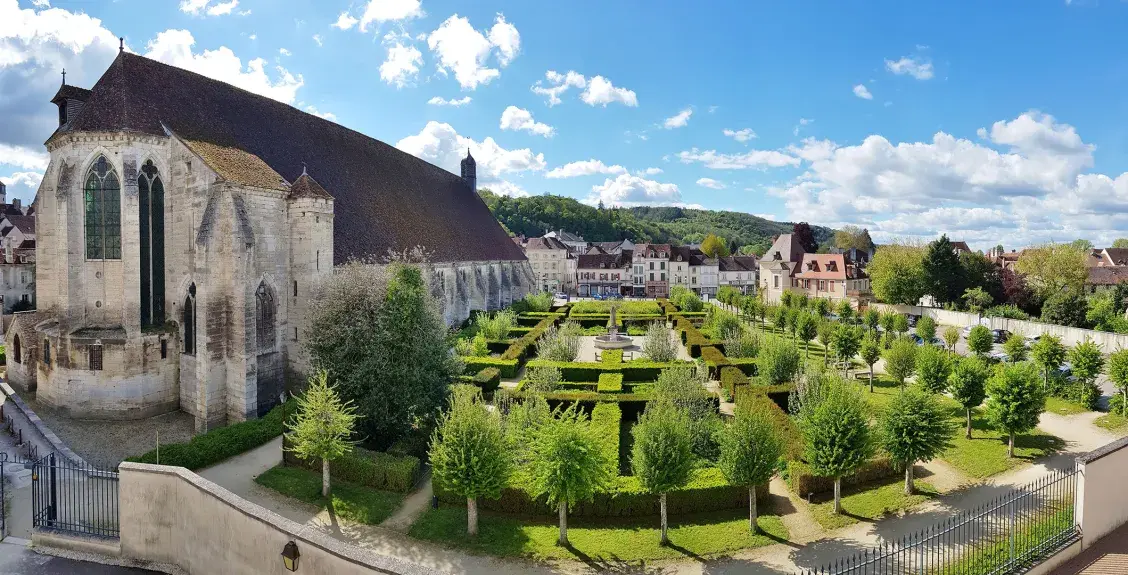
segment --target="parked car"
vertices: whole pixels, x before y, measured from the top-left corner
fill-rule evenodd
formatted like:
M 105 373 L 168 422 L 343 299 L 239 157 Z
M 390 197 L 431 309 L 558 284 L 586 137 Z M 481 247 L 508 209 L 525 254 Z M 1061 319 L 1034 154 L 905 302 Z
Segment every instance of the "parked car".
M 555 299 L 560 299 L 567 300 L 570 298 L 569 297 L 566 293 L 562 292 L 557 292 L 553 295 Z
M 1025 341 L 1028 348 L 1041 339 L 1042 335 L 1025 335 Z
M 999 329 L 995 330 L 992 330 L 992 334 L 994 343 L 1002 343 L 1006 341 L 1011 335 L 1010 331 Z
M 907 319 L 909 327 L 916 327 L 917 323 L 920 318 L 920 316 L 910 314 L 907 315 Z
M 1010 358 L 1008 354 L 1002 351 L 996 351 L 988 354 L 987 353 L 987 357 L 992 360 L 1000 362 L 1007 362 Z
M 925 345 L 925 341 L 917 334 L 914 333 L 909 335 L 909 336 L 916 345 L 921 346 Z

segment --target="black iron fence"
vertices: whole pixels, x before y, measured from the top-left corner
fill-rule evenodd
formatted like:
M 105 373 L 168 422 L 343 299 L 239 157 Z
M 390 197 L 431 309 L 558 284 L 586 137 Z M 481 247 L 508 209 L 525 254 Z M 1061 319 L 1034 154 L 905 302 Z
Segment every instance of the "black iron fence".
M 1077 469 L 1055 472 L 1026 486 L 1012 491 L 976 508 L 961 513 L 941 523 L 849 557 L 842 558 L 822 568 L 801 571 L 801 575 L 1001 575 L 1013 573 L 1040 562 L 1080 536 L 1074 518 Z
M 90 467 L 76 465 L 51 453 L 32 463 L 32 511 L 33 527 L 83 535 L 106 537 L 119 537 L 118 473 L 98 470 Z

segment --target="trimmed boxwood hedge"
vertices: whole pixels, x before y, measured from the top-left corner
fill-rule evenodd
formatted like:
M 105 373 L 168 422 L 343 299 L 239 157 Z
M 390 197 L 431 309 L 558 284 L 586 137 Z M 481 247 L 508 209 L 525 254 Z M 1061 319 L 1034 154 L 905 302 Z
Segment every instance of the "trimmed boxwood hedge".
M 800 461 L 789 461 L 788 466 L 788 483 L 793 492 L 801 497 L 805 497 L 810 493 L 818 494 L 833 491 L 833 478 L 827 477 L 820 477 L 813 474 L 809 465 Z M 845 486 L 862 484 L 899 475 L 903 471 L 898 469 L 894 461 L 886 455 L 880 455 L 863 464 L 851 475 L 843 476 L 841 483 Z
M 619 454 L 620 425 L 622 417 L 622 411 L 618 403 L 604 402 L 597 404 L 592 408 L 590 416 L 592 427 L 597 431 L 597 435 L 600 439 L 600 445 L 613 465 L 613 473 L 617 475 L 620 467 Z
M 277 406 L 261 418 L 232 424 L 194 437 L 186 443 L 173 443 L 159 446 L 159 464 L 164 465 L 184 467 L 192 471 L 210 466 L 264 444 L 283 433 L 285 429 L 285 421 L 296 406 L 296 401 L 289 401 Z M 126 461 L 142 463 L 157 463 L 157 449 L 138 456 L 127 458 Z
M 512 378 L 517 376 L 519 362 L 515 359 L 504 359 L 485 356 L 486 357 L 463 356 L 462 359 L 464 363 L 464 373 L 468 375 L 475 375 L 487 367 L 495 367 L 499 369 L 501 378 Z
M 718 378 L 721 369 L 730 363 L 722 351 L 712 346 L 700 347 L 700 357 L 704 360 L 709 372 L 711 378 Z
M 784 442 L 784 460 L 797 460 L 802 456 L 804 445 L 802 435 L 792 419 L 787 415 L 786 406 L 792 386 L 768 386 L 750 385 L 737 387 L 734 393 L 735 402 L 738 408 L 745 406 L 755 409 L 762 409 L 771 419 Z
M 623 362 L 623 350 L 619 349 L 614 350 L 604 350 L 601 354 L 601 363 L 610 364 L 618 364 Z
M 556 322 L 556 318 L 546 317 L 538 322 L 535 327 L 512 343 L 500 358 L 508 360 L 514 360 L 521 362 L 525 361 L 535 350 L 535 344 L 545 331 Z
M 345 481 L 377 489 L 401 493 L 409 493 L 420 478 L 421 464 L 418 458 L 408 455 L 395 455 L 354 447 L 352 452 L 330 462 L 330 475 L 333 480 Z M 287 450 L 284 454 L 284 460 L 287 465 L 306 468 L 316 471 L 321 471 L 321 462 L 317 460 L 303 460 Z
M 473 383 L 479 387 L 484 392 L 493 391 L 499 388 L 501 379 L 501 373 L 499 369 L 495 367 L 488 367 L 477 373 L 473 378 Z
M 611 364 L 591 362 L 560 362 L 536 359 L 528 362 L 527 367 L 555 367 L 561 370 L 563 379 L 567 381 L 597 381 L 602 373 L 622 373 L 624 382 L 652 382 L 657 380 L 662 370 L 672 367 L 693 365 L 688 362 L 654 362 L 639 360 L 617 364 Z
M 602 393 L 621 393 L 623 390 L 623 378 L 622 374 L 605 373 L 600 375 L 597 387 L 597 392 Z
M 737 390 L 745 386 L 750 385 L 750 381 L 746 375 L 738 368 L 733 366 L 725 366 L 720 369 L 719 379 L 722 387 L 728 392 L 729 396 L 735 399 Z

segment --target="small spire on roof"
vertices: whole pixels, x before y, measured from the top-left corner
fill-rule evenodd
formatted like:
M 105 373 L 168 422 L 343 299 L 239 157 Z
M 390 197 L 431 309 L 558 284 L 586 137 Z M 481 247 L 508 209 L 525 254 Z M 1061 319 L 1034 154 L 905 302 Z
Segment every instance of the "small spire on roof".
M 66 84 L 65 79 L 66 81 L 66 71 L 64 67 L 62 70 L 62 84 L 64 85 Z
M 303 176 L 307 176 L 307 170 L 306 163 L 304 162 L 302 163 L 303 167 L 303 170 L 302 174 Z
M 123 52 L 124 50 L 124 37 L 119 37 L 119 52 Z

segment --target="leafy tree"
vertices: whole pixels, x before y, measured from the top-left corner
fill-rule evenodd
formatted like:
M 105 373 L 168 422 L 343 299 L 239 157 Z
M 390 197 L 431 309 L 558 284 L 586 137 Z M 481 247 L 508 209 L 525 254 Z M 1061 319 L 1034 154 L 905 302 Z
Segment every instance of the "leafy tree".
M 691 446 L 689 417 L 685 411 L 669 402 L 659 401 L 650 403 L 632 430 L 633 440 L 631 463 L 632 468 L 643 489 L 650 493 L 659 495 L 661 522 L 661 544 L 668 544 L 667 528 L 666 493 L 684 487 L 689 480 L 695 462 Z
M 811 226 L 805 221 L 794 224 L 792 232 L 793 236 L 792 240 L 797 242 L 803 249 L 805 253 L 816 253 L 818 250 L 818 244 Z
M 976 325 L 970 331 L 967 337 L 967 344 L 970 351 L 978 356 L 982 356 L 990 352 L 993 347 L 994 339 L 990 329 L 982 325 Z
M 847 323 L 852 323 L 855 315 L 855 311 L 849 300 L 843 298 L 836 307 L 836 312 L 842 322 Z
M 613 479 L 611 472 L 613 465 L 606 450 L 599 447 L 603 439 L 590 424 L 590 420 L 574 405 L 543 425 L 533 444 L 529 469 L 532 489 L 536 496 L 546 495 L 548 503 L 557 506 L 559 522 L 559 545 L 568 545 L 567 530 L 567 511 L 581 501 L 590 499 Z
M 1089 252 L 1094 248 L 1093 244 L 1090 240 L 1084 239 L 1078 239 L 1071 242 L 1067 245 L 1072 248 L 1084 252 Z
M 897 321 L 896 318 L 899 315 L 894 312 L 888 312 L 881 314 L 880 323 L 883 330 L 887 333 L 893 333 Z M 907 328 L 907 319 L 906 321 L 906 330 Z
M 894 304 L 916 305 L 926 292 L 926 288 L 923 268 L 924 250 L 917 246 L 890 244 L 877 249 L 873 258 L 866 270 L 871 279 L 871 288 L 875 296 L 883 302 Z
M 1008 355 L 1011 362 L 1015 363 L 1025 361 L 1027 353 L 1025 338 L 1018 334 L 1011 334 L 1003 345 L 1004 352 Z
M 708 234 L 701 243 L 700 250 L 707 256 L 711 258 L 726 257 L 730 255 L 729 249 L 723 238 L 721 238 L 714 234 Z
M 1029 313 L 1037 312 L 1038 299 L 1032 288 L 1028 284 L 1024 276 L 1007 267 L 1000 271 L 1000 276 L 1002 287 L 1002 298 L 1005 303 L 1013 305 Z
M 297 398 L 297 409 L 293 420 L 288 423 L 289 432 L 287 436 L 291 444 L 290 450 L 303 459 L 322 459 L 322 497 L 328 497 L 330 492 L 330 462 L 350 452 L 354 446 L 350 440 L 358 417 L 352 402 L 344 402 L 333 388 L 329 386 L 327 371 L 319 370 L 309 381 L 309 385 L 304 393 Z
M 1066 354 L 1065 348 L 1058 337 L 1050 334 L 1043 334 L 1031 347 L 1031 355 L 1034 361 L 1042 368 L 1044 375 L 1044 390 L 1048 391 L 1049 387 L 1050 376 L 1057 371 L 1065 360 Z
M 1111 247 L 1116 248 L 1128 248 L 1128 238 L 1117 238 L 1113 243 Z
M 796 295 L 792 292 L 784 290 L 780 295 L 780 305 L 787 308 L 792 306 L 792 299 Z
M 953 368 L 948 381 L 948 388 L 955 400 L 963 406 L 966 412 L 966 439 L 972 439 L 972 410 L 982 404 L 986 396 L 986 383 L 989 373 L 986 365 L 978 357 L 958 357 Z
M 652 361 L 659 362 L 666 362 L 673 361 L 677 356 L 677 344 L 672 330 L 662 321 L 653 321 L 648 327 L 642 348 L 643 355 Z
M 833 335 L 832 344 L 837 358 L 844 363 L 844 374 L 847 378 L 848 376 L 852 358 L 857 354 L 861 344 L 862 335 L 859 329 L 845 324 L 839 324 L 835 330 Z
M 767 335 L 763 339 L 757 362 L 759 377 L 769 385 L 778 385 L 791 381 L 798 372 L 802 361 L 796 346 L 793 342 L 777 336 Z
M 1085 327 L 1087 323 L 1087 310 L 1088 302 L 1080 290 L 1073 288 L 1053 293 L 1045 301 L 1042 308 L 1041 318 L 1043 322 L 1072 327 Z
M 949 446 L 952 429 L 945 411 L 933 395 L 921 389 L 911 388 L 894 398 L 879 420 L 879 426 L 882 448 L 905 467 L 905 494 L 910 495 L 914 492 L 913 469 L 915 463 L 934 459 Z
M 754 408 L 747 405 L 741 405 L 736 409 L 735 417 L 720 436 L 720 455 L 717 466 L 731 485 L 747 487 L 749 495 L 749 526 L 752 533 L 758 532 L 757 511 L 755 487 L 769 481 L 774 473 L 778 462 L 782 454 L 782 441 L 771 417 L 761 408 Z
M 804 458 L 810 465 L 815 475 L 834 478 L 834 513 L 841 513 L 841 477 L 852 473 L 872 455 L 874 445 L 870 433 L 867 405 L 855 389 L 841 380 L 831 380 L 820 398 L 800 420 L 805 442 Z
M 1017 271 L 1025 275 L 1027 279 L 1044 299 L 1048 299 L 1052 296 L 1068 289 L 1080 292 L 1088 278 L 1087 260 L 1088 250 L 1071 244 L 1048 244 L 1037 248 L 1025 249 L 1016 264 Z
M 895 314 L 893 320 L 893 331 L 901 336 L 907 333 L 909 329 L 908 318 L 902 314 Z
M 916 334 L 927 343 L 931 343 L 936 335 L 936 322 L 931 316 L 922 316 L 918 321 L 915 327 Z
M 981 288 L 992 298 L 992 303 L 983 304 L 985 308 L 995 301 L 1003 299 L 1003 289 L 999 266 L 992 260 L 979 253 L 963 252 L 958 256 L 963 276 L 965 288 Z M 962 292 L 966 296 L 966 289 Z
M 685 411 L 689 417 L 689 427 L 692 452 L 703 460 L 715 460 L 717 453 L 716 432 L 721 425 L 714 403 L 714 396 L 705 388 L 708 381 L 708 370 L 699 365 L 692 367 L 670 367 L 661 372 L 654 387 L 655 400 L 670 403 Z
M 830 307 L 830 301 L 825 298 L 814 298 L 812 301 L 810 306 L 814 314 L 820 319 L 824 317 L 829 313 Z
M 763 305 L 758 297 L 750 296 L 743 299 L 740 306 L 742 315 L 746 321 L 753 321 L 762 316 Z
M 894 341 L 891 347 L 884 352 L 885 370 L 887 374 L 894 378 L 903 389 L 905 380 L 913 374 L 916 368 L 916 361 L 917 347 L 912 341 L 905 339 L 899 339 Z
M 879 325 L 880 319 L 880 314 L 875 308 L 868 308 L 863 315 L 862 319 L 865 326 L 871 331 L 875 331 Z
M 795 323 L 795 334 L 796 338 L 803 342 L 805 350 L 805 357 L 809 358 L 810 343 L 817 335 L 817 320 L 808 313 L 803 313 L 797 319 Z
M 873 393 L 874 370 L 872 366 L 881 358 L 882 348 L 877 339 L 873 337 L 866 337 L 863 341 L 859 352 L 862 359 L 869 368 L 869 381 L 870 393 Z
M 831 347 L 834 337 L 835 326 L 833 322 L 826 321 L 822 321 L 819 325 L 817 329 L 818 340 L 823 347 L 824 355 L 824 367 L 828 365 L 829 360 L 831 353 Z
M 964 300 L 970 312 L 975 313 L 982 313 L 988 307 L 994 303 L 994 298 L 980 286 L 966 289 L 963 295 Z
M 953 326 L 949 326 L 944 329 L 942 336 L 949 354 L 950 355 L 954 349 L 955 345 L 958 343 L 960 336 L 959 330 Z
M 867 229 L 861 228 L 851 225 L 847 225 L 835 232 L 834 239 L 835 247 L 844 250 L 853 248 L 866 252 L 873 249 L 874 245 Z
M 1008 458 L 1013 458 L 1015 434 L 1031 430 L 1036 426 L 1045 406 L 1045 396 L 1038 382 L 1037 374 L 1033 366 L 1027 363 L 1001 365 L 987 383 L 987 415 L 990 422 L 1001 431 L 1008 434 Z
M 1121 398 L 1120 412 L 1122 416 L 1128 414 L 1128 350 L 1121 349 L 1114 352 L 1108 357 L 1108 374 L 1109 378 L 1116 386 L 1120 393 Z
M 782 332 L 786 332 L 789 318 L 788 313 L 789 308 L 785 306 L 777 306 L 772 309 L 772 319 L 774 326 Z M 788 292 L 784 292 L 786 295 Z
M 1082 343 L 1078 344 L 1067 352 L 1067 358 L 1071 366 L 1072 373 L 1077 379 L 1077 400 L 1091 410 L 1097 409 L 1100 392 L 1095 383 L 1104 366 L 1105 360 L 1103 356 L 1101 346 L 1086 338 Z
M 925 293 L 932 296 L 938 303 L 945 303 L 957 301 L 959 297 L 964 291 L 964 280 L 959 258 L 946 234 L 928 244 L 921 264 Z
M 460 386 L 451 396 L 449 410 L 441 416 L 431 438 L 430 459 L 433 475 L 449 490 L 467 499 L 468 534 L 474 536 L 478 534 L 477 499 L 483 497 L 497 499 L 507 482 L 512 466 L 512 455 L 504 433 L 501 419 L 497 412 L 488 410 L 478 389 L 471 386 Z
M 946 354 L 936 347 L 929 345 L 925 345 L 916 352 L 916 368 L 917 382 L 931 393 L 945 393 L 951 369 L 951 363 Z
M 357 432 L 376 447 L 386 447 L 416 427 L 420 421 L 433 417 L 445 400 L 449 383 L 461 370 L 461 362 L 450 352 L 447 331 L 438 300 L 432 296 L 418 265 L 397 262 L 386 266 L 375 266 L 355 261 L 336 268 L 318 287 L 312 303 L 309 347 L 315 369 L 325 369 L 342 399 L 355 405 L 360 417 Z

